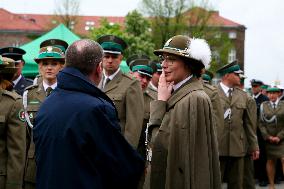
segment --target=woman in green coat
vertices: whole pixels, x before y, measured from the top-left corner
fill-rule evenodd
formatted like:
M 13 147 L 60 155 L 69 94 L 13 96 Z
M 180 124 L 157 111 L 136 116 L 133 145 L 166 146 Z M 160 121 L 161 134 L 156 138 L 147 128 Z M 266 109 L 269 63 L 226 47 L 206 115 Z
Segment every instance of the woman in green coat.
M 265 141 L 265 145 L 267 157 L 267 162 L 266 166 L 268 178 L 270 184 L 269 189 L 275 189 L 274 185 L 275 169 L 276 159 L 280 158 L 282 163 L 283 171 L 284 173 L 284 102 L 279 100 L 280 88 L 268 88 L 267 91 L 269 101 L 263 102 L 260 107 L 260 122 L 259 127 L 263 137 Z
M 148 132 L 152 134 L 152 159 L 150 151 L 148 158 L 151 162 L 150 189 L 172 189 L 176 188 L 207 189 L 220 189 L 221 187 L 218 153 L 217 143 L 214 125 L 213 110 L 210 99 L 204 91 L 202 82 L 198 79 L 201 75 L 202 69 L 209 65 L 211 57 L 210 49 L 205 40 L 190 38 L 187 36 L 179 35 L 173 37 L 167 41 L 162 49 L 153 52 L 161 58 L 163 71 L 159 80 L 158 91 L 158 99 L 150 103 L 150 118 L 148 126 Z M 151 132 L 157 130 L 156 134 Z

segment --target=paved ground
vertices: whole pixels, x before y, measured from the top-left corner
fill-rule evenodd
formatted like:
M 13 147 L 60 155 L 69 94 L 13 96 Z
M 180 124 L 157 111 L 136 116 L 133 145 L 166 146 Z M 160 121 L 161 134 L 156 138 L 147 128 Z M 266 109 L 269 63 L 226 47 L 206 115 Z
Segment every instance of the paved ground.
M 275 189 L 284 189 L 284 183 L 283 180 L 280 184 L 276 184 L 275 187 Z M 267 187 L 259 187 L 257 183 L 256 188 L 257 189 L 268 189 L 268 185 Z M 226 189 L 227 188 L 225 183 L 222 187 L 222 189 Z
M 283 180 L 280 184 L 276 184 L 275 187 L 275 189 L 284 189 L 284 183 Z M 256 184 L 256 189 L 268 189 L 268 187 L 260 187 L 257 185 Z

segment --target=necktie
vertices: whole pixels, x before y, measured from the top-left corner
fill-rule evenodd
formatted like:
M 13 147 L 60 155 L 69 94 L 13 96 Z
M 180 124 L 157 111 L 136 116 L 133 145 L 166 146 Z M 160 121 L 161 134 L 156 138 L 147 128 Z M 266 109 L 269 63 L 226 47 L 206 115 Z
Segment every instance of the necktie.
M 232 99 L 232 91 L 234 90 L 230 88 L 228 91 L 228 97 L 231 102 Z
M 276 103 L 273 103 L 273 109 L 276 109 Z
M 105 87 L 107 84 L 107 82 L 108 84 L 111 80 L 108 78 L 107 77 L 105 83 L 103 87 L 104 89 Z
M 53 90 L 51 87 L 48 87 L 46 90 L 46 96 L 49 96 Z

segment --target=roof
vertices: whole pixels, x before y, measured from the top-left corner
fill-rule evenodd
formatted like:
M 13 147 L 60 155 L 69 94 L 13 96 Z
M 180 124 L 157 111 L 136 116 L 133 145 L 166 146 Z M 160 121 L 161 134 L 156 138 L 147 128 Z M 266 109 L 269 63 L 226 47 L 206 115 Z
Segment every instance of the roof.
M 0 30 L 4 30 L 11 31 L 11 30 L 16 31 L 31 31 L 40 32 L 44 31 L 43 27 L 35 22 L 35 21 L 26 17 L 25 16 L 12 13 L 2 8 L 0 8 Z
M 238 23 L 223 17 L 219 15 L 219 11 L 209 11 L 203 8 L 197 7 L 195 7 L 185 12 L 184 15 L 188 18 L 191 25 L 198 25 L 198 24 L 203 21 L 201 20 L 207 17 L 208 19 L 206 22 L 208 26 L 225 27 L 246 27 L 243 25 Z M 196 16 L 197 15 L 199 16 Z
M 0 7 L 0 30 L 26 31 L 35 32 L 41 32 L 43 33 L 55 27 L 59 24 L 55 15 L 35 14 L 18 14 L 12 13 Z M 91 28 L 96 28 L 100 26 L 100 19 L 105 18 L 111 23 L 117 23 L 124 26 L 125 17 L 103 16 L 76 16 L 73 32 L 82 36 L 87 36 Z M 202 13 L 210 14 L 207 24 L 211 26 L 226 27 L 244 27 L 244 26 L 226 18 L 220 16 L 218 11 L 207 11 L 206 9 L 195 7 L 185 12 L 185 17 L 188 17 L 190 24 L 193 25 L 197 23 L 199 19 L 196 15 L 200 15 Z

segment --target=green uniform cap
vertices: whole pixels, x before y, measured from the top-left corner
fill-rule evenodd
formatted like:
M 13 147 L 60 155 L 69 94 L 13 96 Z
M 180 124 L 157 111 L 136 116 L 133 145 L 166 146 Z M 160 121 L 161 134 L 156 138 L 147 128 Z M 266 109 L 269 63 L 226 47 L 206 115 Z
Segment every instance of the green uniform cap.
M 136 71 L 141 74 L 146 75 L 150 77 L 153 75 L 154 71 L 150 64 L 150 60 L 148 56 L 144 55 L 134 55 L 130 57 L 126 60 L 126 62 L 132 72 L 136 72 Z
M 267 92 L 280 92 L 280 89 L 276 87 L 269 87 L 268 89 L 267 87 Z
M 63 52 L 60 48 L 52 46 L 48 46 L 46 47 L 42 47 L 40 50 L 38 57 L 33 60 L 36 60 L 34 61 L 38 63 L 42 60 L 47 59 L 55 59 L 59 61 L 64 63 L 65 57 Z
M 218 71 L 217 69 L 217 73 L 222 76 L 225 76 L 223 75 L 230 73 L 234 73 L 232 72 L 239 74 L 240 74 L 244 72 L 240 69 L 240 67 L 237 63 L 237 61 L 233 61 L 232 63 L 227 64 L 219 69 Z
M 105 35 L 98 38 L 97 41 L 102 47 L 104 49 L 104 53 L 118 54 L 122 54 L 123 52 L 127 47 L 127 46 L 126 42 L 122 39 L 116 36 L 112 35 Z
M 44 41 L 40 44 L 40 48 L 47 47 L 47 46 L 51 46 L 59 48 L 65 53 L 65 52 L 68 47 L 68 43 L 62 40 L 58 39 L 49 39 Z

